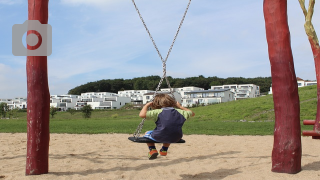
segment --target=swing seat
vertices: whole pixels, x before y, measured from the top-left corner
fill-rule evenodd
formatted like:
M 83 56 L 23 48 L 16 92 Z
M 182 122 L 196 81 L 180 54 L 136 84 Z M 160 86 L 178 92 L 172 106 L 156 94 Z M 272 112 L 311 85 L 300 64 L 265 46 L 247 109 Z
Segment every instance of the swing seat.
M 141 143 L 160 143 L 162 142 L 157 142 L 152 140 L 148 138 L 142 137 L 134 138 L 136 137 L 129 137 L 128 139 L 132 141 L 132 142 Z M 181 139 L 177 142 L 175 143 L 185 143 L 185 140 Z

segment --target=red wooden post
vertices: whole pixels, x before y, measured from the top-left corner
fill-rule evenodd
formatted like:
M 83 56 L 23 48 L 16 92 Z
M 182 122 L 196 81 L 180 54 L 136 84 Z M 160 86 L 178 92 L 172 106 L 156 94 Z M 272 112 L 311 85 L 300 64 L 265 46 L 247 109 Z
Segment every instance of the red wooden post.
M 50 97 L 48 85 L 47 64 L 47 56 L 27 56 L 26 68 L 27 76 L 27 120 L 28 123 L 27 128 L 27 146 L 26 169 L 26 175 L 35 175 L 48 173 L 49 136 L 49 123 L 50 101 Z M 48 24 L 48 0 L 28 0 L 28 20 L 39 20 L 41 24 Z M 28 46 L 27 49 L 32 49 L 32 47 Z
M 309 38 L 309 40 L 312 50 L 313 54 L 315 63 L 316 76 L 317 82 L 317 113 L 315 122 L 313 130 L 318 133 L 320 133 L 320 50 L 319 43 L 314 41 L 311 37 L 307 37 Z M 313 136 L 313 139 L 320 139 L 320 136 Z
M 287 18 L 287 0 L 265 0 L 263 5 L 266 29 L 266 36 L 268 44 L 269 60 L 270 58 L 272 82 L 275 117 L 274 142 L 272 154 L 272 172 L 291 173 L 298 173 L 301 169 L 301 156 L 302 152 L 301 147 L 300 111 L 300 109 L 297 82 L 294 68 L 293 57 L 290 42 L 290 35 Z

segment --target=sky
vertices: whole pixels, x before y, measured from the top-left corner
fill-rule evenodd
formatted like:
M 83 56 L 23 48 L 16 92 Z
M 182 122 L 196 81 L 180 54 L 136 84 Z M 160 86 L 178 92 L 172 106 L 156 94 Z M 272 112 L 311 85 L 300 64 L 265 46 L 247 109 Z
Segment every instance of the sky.
M 52 27 L 52 53 L 48 58 L 48 75 L 50 94 L 66 94 L 70 89 L 83 84 L 104 79 L 129 79 L 154 75 L 162 76 L 162 63 L 135 9 L 131 0 L 50 0 L 49 5 L 49 23 Z M 263 12 L 263 0 L 192 0 L 189 10 L 171 53 L 167 61 L 167 75 L 177 79 L 202 75 L 206 77 L 216 76 L 221 78 L 234 77 L 241 77 L 250 78 L 271 76 L 267 45 Z M 26 74 L 26 57 L 12 55 L 12 25 L 17 24 L 22 24 L 28 19 L 28 4 L 26 0 L 0 0 L 0 98 L 26 97 L 27 93 Z M 161 53 L 165 58 L 189 0 L 135 0 L 138 7 Z M 298 0 L 288 0 L 288 17 L 296 76 L 306 80 L 316 80 L 313 56 L 310 45 L 304 29 L 304 16 L 300 7 Z M 316 2 L 313 22 L 316 32 L 320 33 L 320 4 Z

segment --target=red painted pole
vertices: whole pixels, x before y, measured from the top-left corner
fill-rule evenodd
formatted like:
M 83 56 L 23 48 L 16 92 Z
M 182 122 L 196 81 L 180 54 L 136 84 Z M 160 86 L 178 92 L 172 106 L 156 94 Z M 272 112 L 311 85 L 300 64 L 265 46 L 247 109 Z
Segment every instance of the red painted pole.
M 293 57 L 290 42 L 290 35 L 287 18 L 287 0 L 264 0 L 263 6 L 266 29 L 266 36 L 268 44 L 269 59 L 270 59 L 274 102 L 275 118 L 274 141 L 272 155 L 272 172 L 289 173 L 298 173 L 301 169 L 301 156 L 302 152 L 301 147 L 300 111 L 300 109 L 297 82 L 294 68 Z
M 27 56 L 26 68 L 27 76 L 27 120 L 28 123 L 27 128 L 27 146 L 26 169 L 26 175 L 35 175 L 48 173 L 49 136 L 49 121 L 50 101 L 50 97 L 48 85 L 47 64 L 47 56 Z M 41 24 L 48 24 L 48 0 L 28 0 L 28 20 L 39 20 Z M 33 49 L 28 44 L 28 49 Z
M 309 37 L 309 41 L 311 46 L 314 58 L 316 74 L 317 84 L 317 113 L 315 122 L 313 130 L 319 134 L 320 132 L 320 73 L 320 48 L 318 43 L 314 41 L 311 37 Z M 313 136 L 313 139 L 320 139 L 320 137 L 318 136 Z

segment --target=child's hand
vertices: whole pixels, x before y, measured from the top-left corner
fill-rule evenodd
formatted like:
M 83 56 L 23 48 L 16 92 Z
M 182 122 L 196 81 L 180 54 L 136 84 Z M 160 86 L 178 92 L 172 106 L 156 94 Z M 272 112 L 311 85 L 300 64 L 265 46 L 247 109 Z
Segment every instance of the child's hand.
M 152 102 L 148 102 L 150 103 L 145 104 L 139 114 L 140 117 L 142 118 L 146 118 L 146 114 L 148 109 L 148 107 L 152 105 Z
M 152 102 L 150 102 L 145 105 L 147 107 L 148 107 L 152 105 Z
M 182 106 L 181 105 L 178 101 L 176 105 L 180 110 Z

